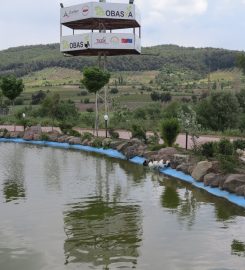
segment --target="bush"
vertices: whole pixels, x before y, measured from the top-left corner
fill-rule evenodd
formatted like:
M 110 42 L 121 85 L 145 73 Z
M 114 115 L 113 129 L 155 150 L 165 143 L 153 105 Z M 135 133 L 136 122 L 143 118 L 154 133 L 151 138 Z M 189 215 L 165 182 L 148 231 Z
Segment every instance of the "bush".
M 48 134 L 44 133 L 42 133 L 40 137 L 40 140 L 43 141 L 49 141 L 49 137 Z
M 234 150 L 240 149 L 243 150 L 245 149 L 245 140 L 240 139 L 236 139 L 238 140 L 233 141 L 233 144 Z
M 84 104 L 89 104 L 90 102 L 89 98 L 85 98 L 84 100 Z
M 149 151 L 158 151 L 163 148 L 166 148 L 166 145 L 164 144 L 157 144 L 149 146 L 148 150 L 149 148 Z
M 86 111 L 89 112 L 94 112 L 94 109 L 92 108 L 87 108 Z
M 73 125 L 73 123 L 65 121 L 64 123 L 64 121 L 59 124 L 60 129 L 64 132 L 64 131 L 72 129 Z
M 102 147 L 102 145 L 103 139 L 99 138 L 95 138 L 92 143 L 93 148 L 94 147 L 98 147 L 96 148 Z
M 161 125 L 161 135 L 164 142 L 167 146 L 172 146 L 175 142 L 180 131 L 180 127 L 178 119 L 174 118 L 171 118 L 164 120 Z
M 160 140 L 158 133 L 156 132 L 155 131 L 153 136 L 152 134 L 147 140 L 147 143 L 153 145 L 158 145 L 159 143 L 159 138 Z
M 88 91 L 84 90 L 83 89 L 80 93 L 81 96 L 87 96 L 88 95 Z
M 46 97 L 46 95 L 44 91 L 40 90 L 39 92 L 32 94 L 32 99 L 31 104 L 34 105 L 40 104 Z
M 235 168 L 238 163 L 238 161 L 235 156 L 231 155 L 220 155 L 219 154 L 218 159 L 220 163 L 220 166 L 223 172 L 226 173 L 233 173 L 235 172 Z
M 233 145 L 228 139 L 223 138 L 223 140 L 222 138 L 218 144 L 218 153 L 222 155 L 228 155 L 226 156 L 233 155 L 234 150 Z
M 146 131 L 145 130 L 142 126 L 134 124 L 134 126 L 133 124 L 131 130 L 132 134 L 132 138 L 137 138 L 145 142 L 147 141 L 146 135 Z
M 81 135 L 78 131 L 71 129 L 67 130 L 65 130 L 64 133 L 70 136 L 79 137 L 81 137 Z
M 23 98 L 16 98 L 15 103 L 15 105 L 23 105 L 24 103 L 24 102 Z
M 204 143 L 201 147 L 201 154 L 204 156 L 208 158 L 213 157 L 214 157 L 214 156 L 217 151 L 217 143 L 215 142 L 208 142 Z
M 116 88 L 112 88 L 110 91 L 111 94 L 116 94 L 120 91 Z
M 88 132 L 84 132 L 81 136 L 82 141 L 86 140 L 90 140 L 94 137 L 93 136 L 92 134 Z
M 111 138 L 114 139 L 118 139 L 119 137 L 119 133 L 115 131 L 113 130 L 115 129 L 110 128 L 108 131 Z

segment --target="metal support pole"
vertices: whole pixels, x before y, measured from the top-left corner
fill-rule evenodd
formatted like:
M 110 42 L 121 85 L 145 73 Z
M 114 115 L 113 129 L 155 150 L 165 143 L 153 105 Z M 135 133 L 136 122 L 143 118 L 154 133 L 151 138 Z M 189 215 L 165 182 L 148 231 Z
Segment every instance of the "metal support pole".
M 186 151 L 188 148 L 188 132 L 186 132 Z

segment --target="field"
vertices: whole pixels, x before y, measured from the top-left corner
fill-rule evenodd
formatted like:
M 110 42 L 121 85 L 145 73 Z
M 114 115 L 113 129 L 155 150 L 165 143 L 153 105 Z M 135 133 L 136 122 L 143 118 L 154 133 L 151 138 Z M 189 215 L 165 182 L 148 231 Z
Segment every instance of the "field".
M 115 72 L 111 74 L 110 82 L 108 87 L 109 99 L 111 103 L 116 103 L 131 110 L 152 103 L 151 93 L 155 91 L 161 93 L 166 91 L 171 93 L 172 99 L 185 101 L 192 100 L 194 95 L 198 98 L 209 90 L 224 89 L 239 89 L 245 85 L 245 79 L 239 71 L 235 69 L 229 70 L 217 71 L 210 74 L 210 79 L 207 77 L 196 80 L 190 79 L 185 75 L 185 79 L 179 79 L 182 74 L 169 74 L 170 78 L 160 77 L 163 72 L 157 71 L 127 72 Z M 64 68 L 56 68 L 47 68 L 38 72 L 33 72 L 23 78 L 25 89 L 20 98 L 24 101 L 23 105 L 29 105 L 31 102 L 32 95 L 41 90 L 48 94 L 54 93 L 59 93 L 61 99 L 66 100 L 70 99 L 75 102 L 80 111 L 85 111 L 89 108 L 94 108 L 94 95 L 89 94 L 81 96 L 81 92 L 85 90 L 80 84 L 83 75 L 80 71 Z M 113 89 L 117 89 L 118 93 L 114 94 L 110 93 Z M 161 80 L 156 80 L 156 78 L 161 78 Z M 167 91 L 164 87 L 168 87 Z

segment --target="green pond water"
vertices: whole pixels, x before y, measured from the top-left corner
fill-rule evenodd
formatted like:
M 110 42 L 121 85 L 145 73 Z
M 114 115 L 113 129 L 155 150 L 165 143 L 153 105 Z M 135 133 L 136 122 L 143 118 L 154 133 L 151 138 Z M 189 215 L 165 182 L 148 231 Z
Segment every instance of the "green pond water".
M 245 210 L 174 179 L 170 179 L 148 171 L 143 167 L 126 162 L 83 152 L 9 143 L 0 143 L 0 270 L 25 270 L 102 269 L 191 270 L 245 270 Z

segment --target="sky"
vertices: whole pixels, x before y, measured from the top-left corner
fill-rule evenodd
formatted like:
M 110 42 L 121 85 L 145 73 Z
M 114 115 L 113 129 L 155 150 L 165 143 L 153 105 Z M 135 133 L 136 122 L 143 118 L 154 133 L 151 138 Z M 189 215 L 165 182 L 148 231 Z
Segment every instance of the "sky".
M 199 47 L 213 47 L 240 50 L 245 50 L 245 0 L 135 0 L 135 4 L 140 8 L 142 20 L 142 46 L 149 46 L 167 44 L 174 44 L 182 46 Z M 29 45 L 53 43 L 59 42 L 59 22 L 60 0 L 0 0 L 0 8 L 1 12 L 0 21 L 0 50 L 23 45 Z M 63 0 L 62 3 L 66 6 L 87 2 L 86 0 Z M 107 2 L 116 2 L 127 3 L 129 0 L 107 0 Z

